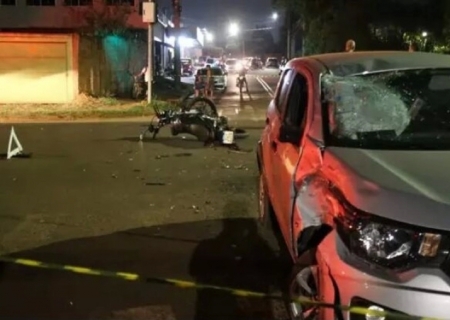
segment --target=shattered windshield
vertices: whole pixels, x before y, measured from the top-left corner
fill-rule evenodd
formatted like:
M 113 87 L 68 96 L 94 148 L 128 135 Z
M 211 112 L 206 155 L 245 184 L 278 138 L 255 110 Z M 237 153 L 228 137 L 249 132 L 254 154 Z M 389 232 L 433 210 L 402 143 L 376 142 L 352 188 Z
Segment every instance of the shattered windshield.
M 414 70 L 400 70 L 377 73 L 343 77 L 327 75 L 322 78 L 323 95 L 325 99 L 327 125 L 326 134 L 330 139 L 330 143 L 337 146 L 365 148 L 426 149 L 450 149 L 450 69 L 418 69 Z

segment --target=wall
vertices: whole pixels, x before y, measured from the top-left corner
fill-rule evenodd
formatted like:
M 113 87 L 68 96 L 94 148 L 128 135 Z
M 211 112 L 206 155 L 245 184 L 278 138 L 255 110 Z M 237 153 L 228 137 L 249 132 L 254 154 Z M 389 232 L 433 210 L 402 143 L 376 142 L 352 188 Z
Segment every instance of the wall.
M 56 6 L 26 6 L 26 0 L 16 0 L 16 6 L 1 6 L 0 15 L 0 29 L 44 28 L 78 28 L 86 24 L 83 17 L 86 11 L 90 11 L 94 10 L 99 12 L 116 10 L 117 6 L 106 6 L 102 0 L 93 0 L 92 6 L 64 6 L 64 0 L 56 0 Z M 127 20 L 127 24 L 132 28 L 146 29 L 147 25 L 142 22 L 142 18 L 139 14 L 137 3 L 133 6 L 128 6 L 127 11 L 129 12 Z M 125 6 L 121 8 L 127 8 Z

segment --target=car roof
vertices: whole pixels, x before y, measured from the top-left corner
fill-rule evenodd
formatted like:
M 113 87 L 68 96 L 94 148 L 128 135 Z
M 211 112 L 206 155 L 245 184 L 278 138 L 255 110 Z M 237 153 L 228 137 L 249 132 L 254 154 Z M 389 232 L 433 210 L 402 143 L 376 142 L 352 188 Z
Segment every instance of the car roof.
M 298 58 L 291 61 L 290 65 L 293 67 L 300 61 L 304 61 L 304 59 L 313 59 L 320 62 L 323 66 L 334 74 L 340 76 L 345 76 L 355 74 L 379 72 L 391 70 L 404 69 L 439 68 L 450 68 L 450 55 L 421 52 L 393 51 L 371 51 L 367 52 L 354 52 L 350 53 L 344 52 L 314 55 L 303 58 Z

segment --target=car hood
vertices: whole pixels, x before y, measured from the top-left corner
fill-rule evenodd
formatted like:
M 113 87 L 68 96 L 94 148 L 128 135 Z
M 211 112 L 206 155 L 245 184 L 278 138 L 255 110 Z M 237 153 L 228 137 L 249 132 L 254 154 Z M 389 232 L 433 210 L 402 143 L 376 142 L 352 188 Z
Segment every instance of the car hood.
M 450 230 L 450 170 L 447 169 L 450 162 L 450 151 L 410 151 L 368 150 L 332 147 L 326 149 L 323 161 L 323 170 L 341 190 L 349 202 L 356 207 L 367 212 L 402 222 L 425 227 L 444 230 Z

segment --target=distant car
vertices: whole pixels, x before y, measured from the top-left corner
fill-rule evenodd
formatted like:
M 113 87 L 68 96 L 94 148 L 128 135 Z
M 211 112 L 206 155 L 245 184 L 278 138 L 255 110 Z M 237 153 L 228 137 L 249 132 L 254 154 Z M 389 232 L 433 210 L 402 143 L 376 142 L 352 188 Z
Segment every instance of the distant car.
M 214 89 L 220 91 L 224 92 L 227 88 L 228 78 L 226 73 L 222 68 L 218 67 L 212 67 L 211 69 L 214 80 Z M 207 74 L 207 70 L 208 69 L 205 68 L 197 70 L 197 74 L 199 76 L 205 78 Z
M 253 57 L 244 57 L 241 61 L 242 65 L 247 68 L 250 68 Z
M 280 66 L 278 59 L 276 58 L 271 57 L 266 60 L 265 67 L 268 68 L 275 69 L 279 68 L 279 64 Z
M 217 67 L 219 65 L 219 61 L 217 59 L 213 58 L 207 58 L 205 62 L 205 65 L 210 65 L 212 67 Z
M 250 64 L 249 68 L 253 70 L 260 69 L 264 68 L 263 67 L 263 63 L 260 58 L 252 58 L 250 62 Z
M 225 63 L 226 69 L 226 70 L 228 73 L 232 73 L 237 71 L 237 67 L 239 67 L 240 62 L 236 59 L 227 59 Z

